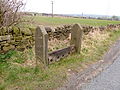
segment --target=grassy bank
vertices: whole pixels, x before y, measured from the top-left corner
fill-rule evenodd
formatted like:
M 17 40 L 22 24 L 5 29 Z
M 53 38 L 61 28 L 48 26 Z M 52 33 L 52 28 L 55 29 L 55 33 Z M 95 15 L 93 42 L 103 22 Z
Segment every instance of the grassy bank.
M 93 63 L 101 59 L 102 55 L 107 51 L 111 44 L 117 40 L 120 36 L 120 30 L 116 31 L 107 31 L 99 32 L 97 31 L 88 35 L 84 35 L 83 37 L 83 41 L 81 54 L 75 54 L 71 55 L 64 59 L 60 61 L 55 63 L 56 64 L 49 65 L 48 69 L 44 70 L 41 70 L 39 66 L 37 67 L 35 67 L 35 60 L 34 49 L 28 50 L 23 51 L 25 52 L 11 51 L 4 55 L 0 55 L 0 90 L 5 90 L 3 89 L 10 90 L 16 89 L 25 90 L 37 90 L 35 89 L 42 90 L 50 90 L 57 87 L 62 85 L 63 83 L 67 78 L 70 74 L 69 70 L 71 70 L 73 72 L 79 72 L 85 69 L 88 65 Z

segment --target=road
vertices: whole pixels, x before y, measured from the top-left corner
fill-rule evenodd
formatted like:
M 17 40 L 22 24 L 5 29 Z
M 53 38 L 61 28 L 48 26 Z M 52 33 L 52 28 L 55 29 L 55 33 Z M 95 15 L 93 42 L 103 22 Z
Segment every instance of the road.
M 113 64 L 112 64 L 102 72 L 95 78 L 92 80 L 87 84 L 81 87 L 83 88 L 79 90 L 120 90 L 120 55 L 114 62 Z
M 111 46 L 108 52 L 104 55 L 102 60 L 99 61 L 94 64 L 90 65 L 89 68 L 88 68 L 82 72 L 78 73 L 75 73 L 71 74 L 71 75 L 68 79 L 66 83 L 61 87 L 57 88 L 57 90 L 120 90 L 120 39 L 116 41 L 116 43 Z

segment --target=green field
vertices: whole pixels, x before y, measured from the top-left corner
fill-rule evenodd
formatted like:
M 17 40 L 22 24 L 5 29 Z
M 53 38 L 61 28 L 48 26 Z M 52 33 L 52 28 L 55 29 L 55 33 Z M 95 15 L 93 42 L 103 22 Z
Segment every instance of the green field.
M 28 21 L 32 20 L 32 25 L 36 25 L 34 26 L 39 25 L 40 25 L 40 24 L 48 26 L 48 25 L 53 26 L 67 24 L 71 24 L 78 23 L 84 25 L 100 26 L 104 26 L 108 24 L 119 24 L 120 22 L 120 21 L 116 21 L 104 20 L 88 19 L 75 18 L 61 17 L 53 17 L 55 18 L 50 17 L 36 16 L 27 16 L 24 18 L 28 20 Z

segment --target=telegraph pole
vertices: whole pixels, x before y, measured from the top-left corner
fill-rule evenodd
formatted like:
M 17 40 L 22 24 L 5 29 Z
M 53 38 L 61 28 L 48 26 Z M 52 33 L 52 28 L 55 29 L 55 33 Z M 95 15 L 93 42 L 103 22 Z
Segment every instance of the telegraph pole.
M 52 19 L 54 17 L 53 10 L 53 1 L 51 1 L 52 3 Z
M 83 11 L 82 13 L 82 18 L 83 16 Z

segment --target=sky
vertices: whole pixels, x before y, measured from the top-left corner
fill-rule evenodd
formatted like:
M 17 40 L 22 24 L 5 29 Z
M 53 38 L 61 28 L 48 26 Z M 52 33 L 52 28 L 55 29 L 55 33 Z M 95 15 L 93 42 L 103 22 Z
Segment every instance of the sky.
M 46 13 L 51 13 L 52 11 L 52 6 L 51 1 L 55 2 L 54 3 L 54 14 L 83 14 L 81 13 L 85 14 L 89 14 L 104 15 L 113 15 L 120 16 L 120 0 L 24 0 L 25 4 L 26 2 L 25 11 L 33 12 Z

